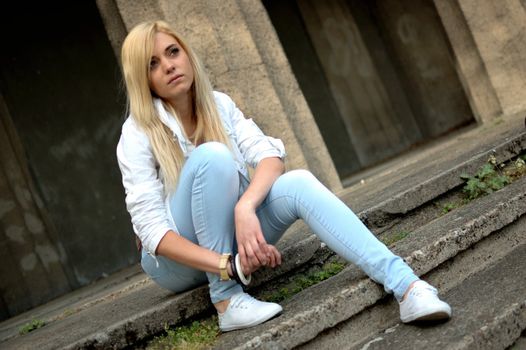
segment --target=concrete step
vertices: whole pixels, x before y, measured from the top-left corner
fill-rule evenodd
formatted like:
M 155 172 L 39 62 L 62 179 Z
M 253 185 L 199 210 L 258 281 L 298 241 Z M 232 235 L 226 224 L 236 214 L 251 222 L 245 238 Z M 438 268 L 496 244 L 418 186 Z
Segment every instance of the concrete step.
M 523 332 L 520 338 L 517 339 L 513 345 L 508 348 L 510 350 L 517 350 L 526 349 L 526 331 L 523 331 Z
M 382 288 L 367 278 L 355 266 L 350 266 L 338 275 L 299 293 L 289 301 L 283 303 L 284 311 L 281 316 L 253 329 L 228 333 L 221 336 L 216 348 L 233 348 L 237 349 L 270 348 L 289 349 L 304 343 L 314 338 L 320 333 L 374 305 L 385 296 Z M 516 220 L 526 212 L 526 177 L 504 189 L 467 205 L 424 226 L 393 246 L 394 251 L 405 258 L 418 275 L 424 275 L 478 242 Z
M 34 349 L 34 344 L 39 344 L 39 350 L 54 349 L 97 348 L 123 348 L 149 336 L 162 332 L 166 325 L 175 325 L 211 310 L 207 285 L 176 295 L 157 286 L 142 273 L 134 276 L 134 284 L 126 284 L 119 290 L 111 289 L 106 293 L 97 293 L 97 297 L 86 298 L 86 303 L 76 304 L 75 309 L 68 308 L 64 311 L 50 304 L 52 321 L 39 315 L 47 315 L 44 311 L 21 315 L 14 321 L 1 323 L 4 339 L 0 344 L 0 349 Z M 284 262 L 279 269 L 266 271 L 259 274 L 253 286 L 261 285 L 269 279 L 303 265 L 315 255 L 319 257 L 328 253 L 328 249 L 320 247 L 320 242 L 311 237 L 281 250 Z M 24 315 L 27 321 L 36 318 L 46 320 L 46 326 L 22 336 L 18 335 L 18 331 L 24 322 Z
M 526 245 L 526 216 L 524 215 L 516 221 L 482 240 L 436 268 L 423 277 L 438 288 L 442 297 L 453 305 L 453 320 L 455 323 L 458 316 L 469 317 L 469 315 L 461 315 L 464 311 L 456 306 L 450 292 L 475 275 L 483 273 L 504 259 L 508 259 L 509 254 L 513 251 Z M 303 350 L 326 349 L 334 348 L 357 349 L 367 348 L 368 343 L 391 332 L 399 327 L 415 327 L 401 324 L 399 317 L 399 306 L 392 298 L 387 298 L 330 329 L 321 333 L 313 340 L 298 347 Z M 490 283 L 496 289 L 500 286 L 496 283 Z M 436 332 L 440 333 L 442 328 L 433 328 Z M 476 319 L 471 317 L 472 323 Z
M 526 270 L 524 262 L 526 257 L 526 242 L 525 242 L 491 266 L 466 279 L 443 295 L 455 311 L 454 316 L 449 322 L 432 327 L 398 324 L 370 338 L 353 348 L 358 349 L 390 349 L 394 350 L 411 348 L 418 349 L 505 349 L 514 343 L 526 328 Z
M 115 299 L 134 290 L 138 287 L 149 283 L 148 279 L 143 272 L 139 265 L 135 265 L 120 271 L 89 286 L 75 290 L 44 305 L 35 308 L 26 313 L 15 316 L 4 322 L 0 323 L 0 344 L 5 341 L 18 335 L 18 330 L 24 326 L 29 320 L 34 319 L 45 320 L 47 324 L 64 319 L 71 315 L 90 308 L 100 303 L 103 303 L 110 299 Z
M 491 155 L 495 156 L 498 163 L 503 163 L 515 157 L 526 150 L 526 133 L 523 120 L 518 119 L 509 125 L 509 129 L 498 133 L 487 133 L 483 130 L 477 129 L 445 142 L 438 147 L 434 147 L 427 150 L 421 150 L 414 156 L 398 160 L 386 170 L 366 180 L 364 185 L 357 184 L 340 193 L 342 198 L 355 212 L 359 212 L 362 219 L 373 231 L 377 232 L 383 227 L 389 227 L 392 221 L 402 216 L 432 200 L 463 184 L 460 174 L 475 174 L 480 167 L 486 163 Z
M 112 293 L 98 294 L 94 302 L 80 303 L 72 311 L 54 309 L 52 316 L 45 317 L 45 311 L 39 312 L 38 317 L 49 322 L 43 328 L 23 336 L 17 336 L 20 323 L 35 317 L 33 311 L 20 315 L 15 322 L 9 320 L 1 323 L 2 339 L 6 340 L 0 344 L 16 345 L 16 348 L 31 348 L 37 343 L 41 349 L 77 347 L 107 347 L 122 348 L 164 330 L 165 324 L 174 325 L 209 311 L 211 307 L 205 286 L 176 296 L 161 289 L 146 279 L 144 275 L 137 275 L 134 283 L 123 282 L 121 288 L 113 288 Z M 452 179 L 463 172 L 474 172 L 491 154 L 495 154 L 499 161 L 504 161 L 526 150 L 526 134 L 522 128 L 509 127 L 496 133 L 490 133 L 481 139 L 479 131 L 448 143 L 447 147 L 439 147 L 417 154 L 415 158 L 408 158 L 396 168 L 397 176 L 388 171 L 369 180 L 362 186 L 354 187 L 340 194 L 345 201 L 355 210 L 359 209 L 359 215 L 373 226 L 384 230 L 395 222 L 402 220 L 407 213 L 414 214 L 417 208 L 434 196 L 456 187 L 459 180 Z M 259 271 L 255 278 L 255 287 L 279 276 L 296 271 L 330 253 L 301 225 L 297 225 L 286 236 L 279 246 L 284 258 L 284 263 L 279 269 Z M 423 165 L 420 160 L 423 155 L 433 157 L 434 162 Z M 460 152 L 462 142 L 470 143 Z M 451 167 L 459 164 L 463 165 L 450 172 Z M 474 146 L 478 141 L 478 149 Z M 409 180 L 403 181 L 408 176 Z

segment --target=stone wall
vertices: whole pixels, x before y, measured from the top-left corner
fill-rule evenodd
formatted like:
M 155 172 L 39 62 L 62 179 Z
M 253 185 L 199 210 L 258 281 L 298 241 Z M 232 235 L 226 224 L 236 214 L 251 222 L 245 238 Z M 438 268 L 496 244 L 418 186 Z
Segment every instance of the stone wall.
M 29 8 L 23 3 L 12 4 L 11 10 L 0 13 L 0 35 L 4 49 L 0 55 L 0 255 L 2 262 L 0 269 L 0 319 L 11 316 L 138 262 L 139 255 L 135 247 L 133 231 L 124 201 L 124 193 L 115 152 L 124 116 L 124 101 L 119 90 L 120 72 L 97 8 L 93 2 L 72 3 L 66 0 L 51 3 L 35 3 Z M 25 37 L 32 37 L 31 51 L 39 54 L 28 54 Z M 21 21 L 32 25 L 19 26 Z M 16 26 L 18 35 L 11 35 Z
M 470 100 L 471 105 L 479 121 L 486 122 L 498 116 L 521 113 L 526 111 L 526 1 L 522 0 L 485 1 L 475 0 L 435 0 L 435 4 L 438 10 L 451 43 L 452 49 L 455 55 L 458 71 Z

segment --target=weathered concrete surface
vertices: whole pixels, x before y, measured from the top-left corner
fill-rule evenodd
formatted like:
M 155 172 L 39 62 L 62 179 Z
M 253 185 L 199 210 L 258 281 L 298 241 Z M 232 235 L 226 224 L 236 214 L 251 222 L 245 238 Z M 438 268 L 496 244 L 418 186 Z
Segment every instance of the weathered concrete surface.
M 478 50 L 472 34 L 464 16 L 460 8 L 458 0 L 434 0 L 435 7 L 440 16 L 451 45 L 457 68 L 457 72 L 461 81 L 476 119 L 482 123 L 486 123 L 503 114 L 502 108 L 496 93 L 495 89 L 490 80 L 483 60 Z
M 379 300 L 384 294 L 379 286 L 361 274 L 355 267 L 350 267 L 335 277 L 301 292 L 285 305 L 283 315 L 265 324 L 254 329 L 226 334 L 220 340 L 216 347 L 244 349 L 273 347 L 292 348 L 313 338 L 322 331 L 356 314 Z M 526 178 L 525 178 L 490 196 L 483 198 L 438 219 L 423 227 L 392 247 L 394 253 L 404 257 L 418 275 L 424 274 L 496 231 L 511 223 L 526 212 Z
M 90 308 L 95 305 L 106 301 L 111 298 L 115 299 L 124 293 L 128 293 L 133 290 L 138 286 L 148 283 L 148 278 L 142 271 L 140 265 L 136 265 L 118 272 L 104 279 L 85 287 L 76 290 L 45 304 L 0 323 L 0 343 L 17 336 L 20 328 L 32 319 L 39 319 L 44 321 L 48 324 L 52 322 L 65 319 L 71 315 Z
M 526 332 L 523 332 L 523 333 L 520 338 L 516 340 L 516 341 L 510 348 L 511 350 L 515 350 L 526 349 Z
M 430 327 L 401 325 L 386 332 L 374 336 L 357 348 L 378 349 L 406 349 L 410 348 L 431 349 L 504 349 L 513 344 L 520 336 L 526 325 L 526 270 L 524 266 L 524 258 L 526 254 L 526 245 L 522 245 L 496 264 L 467 279 L 457 287 L 446 293 L 444 297 L 450 304 L 454 312 L 452 319 L 448 322 L 434 327 Z
M 474 174 L 488 159 L 492 153 L 501 163 L 523 152 L 526 148 L 526 131 L 524 127 L 524 116 L 518 115 L 492 127 L 480 127 L 442 142 L 437 146 L 419 149 L 418 153 L 399 158 L 394 161 L 383 166 L 384 170 L 376 174 L 366 176 L 363 184 L 358 183 L 348 188 L 341 193 L 342 199 L 356 212 L 363 212 L 360 218 L 373 227 L 380 227 L 390 218 L 404 214 L 430 200 L 462 184 L 461 173 Z
M 526 60 L 526 47 L 525 43 L 526 21 L 525 2 L 520 0 L 512 0 L 500 2 L 465 0 L 434 0 L 435 5 L 439 13 L 451 43 L 451 47 L 456 59 L 458 72 L 470 101 L 473 110 L 479 121 L 486 122 L 497 116 L 526 111 Z
M 205 311 L 209 305 L 209 297 L 205 286 L 196 289 L 176 296 L 154 285 L 150 280 L 146 280 L 144 284 L 138 286 L 128 293 L 121 293 L 114 300 L 110 294 L 104 302 L 96 304 L 89 308 L 69 316 L 65 319 L 53 322 L 38 330 L 21 337 L 14 338 L 1 344 L 1 346 L 10 349 L 33 349 L 37 343 L 40 349 L 75 348 L 79 347 L 104 348 L 112 347 L 122 348 L 150 334 L 162 331 L 165 323 L 172 324 L 179 322 L 189 315 Z
M 492 85 L 498 98 L 504 114 L 510 114 L 526 111 L 526 14 L 524 2 L 520 0 L 509 0 L 500 2 L 468 0 L 460 0 L 458 3 L 472 34 L 475 43 L 482 59 Z
M 524 215 L 515 222 L 494 233 L 477 243 L 469 249 L 465 250 L 424 276 L 425 279 L 438 288 L 441 296 L 459 285 L 472 276 L 485 270 L 497 263 L 518 247 L 526 245 L 526 232 L 524 228 L 526 224 L 526 216 Z M 316 338 L 300 347 L 305 350 L 330 349 L 340 349 L 343 343 L 347 349 L 359 349 L 366 343 L 377 337 L 380 333 L 390 333 L 393 328 L 400 326 L 398 302 L 391 298 L 380 300 L 371 308 L 365 310 L 338 325 L 319 334 Z

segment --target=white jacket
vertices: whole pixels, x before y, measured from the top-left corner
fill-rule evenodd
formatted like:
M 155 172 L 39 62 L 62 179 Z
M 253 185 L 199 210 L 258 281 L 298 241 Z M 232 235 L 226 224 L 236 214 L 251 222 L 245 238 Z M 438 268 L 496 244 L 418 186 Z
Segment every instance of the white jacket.
M 127 210 L 130 214 L 134 231 L 138 236 L 147 252 L 154 254 L 160 241 L 169 230 L 178 231 L 168 206 L 171 194 L 166 195 L 162 176 L 159 172 L 159 164 L 155 158 L 148 138 L 132 118 L 128 117 L 123 125 L 120 139 L 117 148 L 117 156 L 125 190 Z M 246 164 L 255 168 L 261 159 L 269 157 L 277 157 L 284 158 L 286 154 L 282 141 L 265 135 L 251 119 L 245 119 L 243 114 L 227 94 L 213 91 L 219 114 L 232 145 L 234 156 L 239 172 L 248 179 L 249 175 Z M 180 146 L 186 158 L 189 152 L 187 148 L 188 142 L 185 138 L 178 121 L 164 108 L 162 102 L 158 99 L 154 99 L 154 104 L 163 123 L 169 127 Z

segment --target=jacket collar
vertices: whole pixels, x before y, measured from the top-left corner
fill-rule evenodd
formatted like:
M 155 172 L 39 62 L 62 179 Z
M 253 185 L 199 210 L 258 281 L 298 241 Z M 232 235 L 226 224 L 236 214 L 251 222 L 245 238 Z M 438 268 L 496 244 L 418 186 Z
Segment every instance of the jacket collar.
M 176 138 L 182 150 L 186 154 L 187 150 L 186 145 L 186 139 L 183 134 L 182 129 L 176 117 L 174 116 L 166 110 L 161 99 L 157 98 L 154 98 L 154 104 L 160 118 L 163 123 L 172 131 L 174 138 Z

